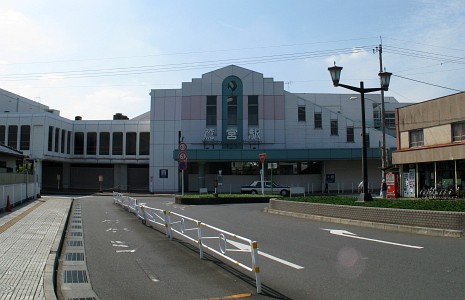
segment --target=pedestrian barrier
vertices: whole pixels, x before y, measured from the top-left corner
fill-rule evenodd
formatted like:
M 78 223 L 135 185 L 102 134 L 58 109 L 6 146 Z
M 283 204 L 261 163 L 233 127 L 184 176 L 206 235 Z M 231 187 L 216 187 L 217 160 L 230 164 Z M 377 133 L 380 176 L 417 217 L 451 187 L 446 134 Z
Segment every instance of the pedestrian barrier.
M 257 293 L 261 293 L 261 284 L 257 242 L 221 229 L 192 218 L 173 212 L 150 207 L 145 205 L 144 203 L 138 204 L 137 199 L 126 196 L 120 193 L 114 192 L 113 197 L 114 203 L 135 214 L 146 225 L 155 228 L 156 226 L 165 228 L 166 236 L 173 240 L 174 234 L 191 242 L 197 245 L 199 249 L 200 258 L 204 257 L 204 250 L 208 250 L 240 267 L 255 273 Z
M 291 187 L 290 190 L 290 197 L 297 195 L 301 195 L 305 196 L 305 188 L 303 187 Z

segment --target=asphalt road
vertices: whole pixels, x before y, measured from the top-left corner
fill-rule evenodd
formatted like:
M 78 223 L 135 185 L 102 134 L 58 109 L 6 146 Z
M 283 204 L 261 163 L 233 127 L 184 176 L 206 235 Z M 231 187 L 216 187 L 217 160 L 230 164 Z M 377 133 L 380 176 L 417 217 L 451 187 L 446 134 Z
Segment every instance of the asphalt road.
M 173 211 L 223 229 L 257 241 L 261 252 L 260 265 L 264 294 L 254 297 L 290 299 L 462 299 L 465 294 L 465 270 L 464 239 L 445 238 L 416 235 L 307 220 L 264 213 L 263 209 L 267 204 L 205 205 L 190 206 L 174 204 L 174 199 L 166 197 L 140 197 L 140 201 L 152 207 Z M 82 199 L 84 233 L 90 278 L 95 291 L 103 299 L 143 299 L 154 292 L 161 299 L 198 299 L 251 293 L 255 294 L 255 287 L 248 282 L 253 280 L 253 275 L 246 272 L 236 275 L 229 272 L 209 260 L 199 260 L 198 255 L 193 248 L 169 240 L 162 233 L 142 225 L 135 216 L 112 204 L 110 196 Z M 131 253 L 117 253 L 111 241 L 121 241 L 137 251 Z M 160 277 L 160 282 L 147 284 L 147 272 L 143 272 L 144 266 Z M 129 297 L 141 289 L 137 297 Z

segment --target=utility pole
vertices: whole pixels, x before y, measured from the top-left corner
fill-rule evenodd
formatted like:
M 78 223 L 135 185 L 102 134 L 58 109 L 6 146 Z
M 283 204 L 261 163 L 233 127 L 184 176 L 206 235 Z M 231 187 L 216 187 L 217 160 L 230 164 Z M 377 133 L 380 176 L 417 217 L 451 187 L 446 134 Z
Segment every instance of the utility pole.
M 381 156 L 381 160 L 382 178 L 385 179 L 385 169 L 387 166 L 386 150 L 386 146 L 385 113 L 385 108 L 384 91 L 385 90 L 381 89 L 381 119 L 382 135 Z M 382 73 L 383 71 L 382 54 L 382 44 L 380 44 L 374 51 L 374 52 L 378 52 L 379 56 L 380 71 L 378 72 Z M 380 83 L 382 86 L 381 78 L 380 76 Z

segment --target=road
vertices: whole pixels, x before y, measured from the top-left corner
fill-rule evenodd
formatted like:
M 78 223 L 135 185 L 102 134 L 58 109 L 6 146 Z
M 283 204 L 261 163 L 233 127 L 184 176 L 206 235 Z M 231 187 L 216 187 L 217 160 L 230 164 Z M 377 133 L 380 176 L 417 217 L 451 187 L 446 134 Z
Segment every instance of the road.
M 208 260 L 200 260 L 194 250 L 182 243 L 170 241 L 162 233 L 142 225 L 135 216 L 112 204 L 110 197 L 91 197 L 82 199 L 84 233 L 88 266 L 92 285 L 101 299 L 144 299 L 148 295 L 159 295 L 159 299 L 201 299 L 252 294 L 254 298 L 309 299 L 462 299 L 465 292 L 465 272 L 464 239 L 433 237 L 394 232 L 273 215 L 262 211 L 267 204 L 205 205 L 190 206 L 174 204 L 174 199 L 167 197 L 144 197 L 138 199 L 152 207 L 173 211 L 257 241 L 261 252 L 260 263 L 263 295 L 255 295 L 255 288 L 247 281 L 253 281 L 253 275 L 245 271 L 236 276 Z M 136 250 L 132 252 L 117 253 L 119 243 L 127 245 L 123 250 Z M 159 281 L 150 283 L 150 274 Z M 145 291 L 131 297 L 135 291 Z

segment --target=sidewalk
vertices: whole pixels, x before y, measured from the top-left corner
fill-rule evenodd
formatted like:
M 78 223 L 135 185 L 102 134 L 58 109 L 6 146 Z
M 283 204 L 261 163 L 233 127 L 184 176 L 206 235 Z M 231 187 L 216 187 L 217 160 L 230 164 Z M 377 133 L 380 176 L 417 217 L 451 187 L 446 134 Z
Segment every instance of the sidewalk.
M 16 207 L 13 212 L 0 214 L 0 299 L 56 299 L 53 284 L 53 272 L 56 255 L 72 201 L 72 198 L 55 198 L 51 197 L 37 200 L 20 207 Z

